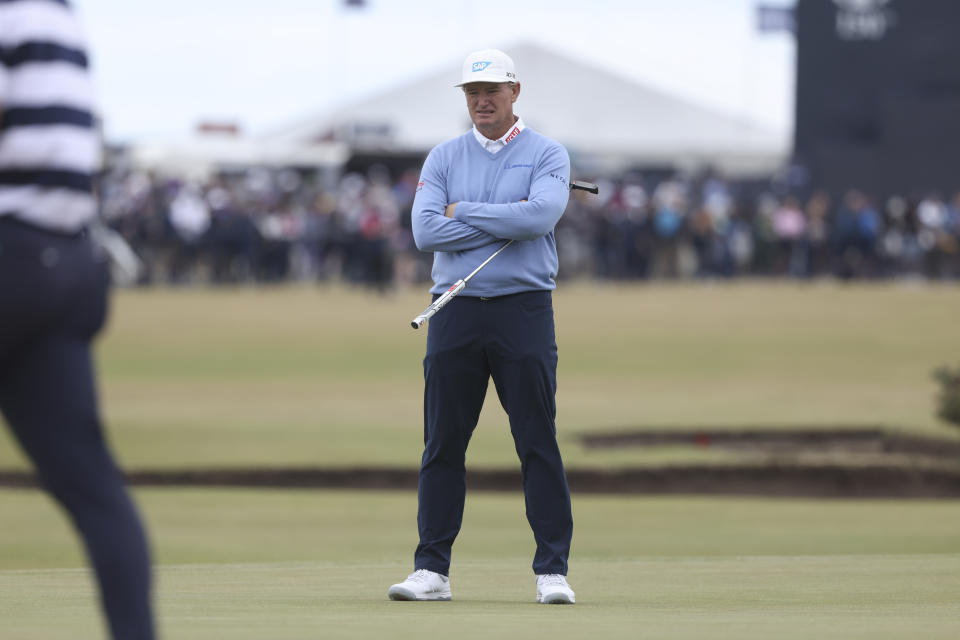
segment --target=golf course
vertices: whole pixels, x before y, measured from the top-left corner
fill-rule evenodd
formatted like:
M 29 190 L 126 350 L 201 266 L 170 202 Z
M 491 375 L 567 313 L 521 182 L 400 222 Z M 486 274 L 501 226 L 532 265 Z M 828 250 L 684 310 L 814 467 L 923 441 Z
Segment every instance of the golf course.
M 469 490 L 463 529 L 453 550 L 452 603 L 389 602 L 385 589 L 411 571 L 416 541 L 416 492 L 407 488 L 345 489 L 133 486 L 149 530 L 156 568 L 155 599 L 161 637 L 176 639 L 422 638 L 424 634 L 473 638 L 947 638 L 960 637 L 960 502 L 955 498 L 919 499 L 783 496 L 573 492 L 574 536 L 568 579 L 578 595 L 575 607 L 537 606 L 530 564 L 534 548 L 520 490 Z M 960 458 L 823 449 L 807 451 L 709 446 L 583 446 L 588 435 L 710 430 L 841 432 L 866 428 L 950 444 L 960 443 L 960 429 L 937 419 L 935 368 L 960 365 L 960 289 L 915 283 L 755 282 L 616 286 L 563 282 L 554 297 L 559 346 L 557 434 L 569 472 L 693 467 L 884 466 L 957 473 Z M 427 330 L 413 331 L 409 322 L 430 300 L 420 288 L 383 295 L 343 287 L 301 285 L 271 288 L 164 288 L 115 292 L 110 323 L 97 347 L 102 407 L 112 447 L 128 472 L 215 472 L 219 470 L 396 469 L 416 472 L 422 446 L 422 360 Z M 37 489 L 0 485 L 0 638 L 18 640 L 103 638 L 104 628 L 80 545 L 59 508 Z M 508 424 L 492 386 L 467 456 L 470 471 L 518 471 Z M 29 466 L 5 430 L 0 430 L 0 472 L 25 473 Z

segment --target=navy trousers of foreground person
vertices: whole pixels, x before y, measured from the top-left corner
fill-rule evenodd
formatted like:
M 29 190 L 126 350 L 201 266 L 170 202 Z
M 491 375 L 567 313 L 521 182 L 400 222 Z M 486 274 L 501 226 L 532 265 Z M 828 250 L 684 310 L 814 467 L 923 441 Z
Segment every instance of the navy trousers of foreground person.
M 451 547 L 461 527 L 466 488 L 465 453 L 472 434 L 476 427 L 491 376 L 501 403 L 507 414 L 520 461 L 528 520 L 537 545 L 532 568 L 536 574 L 566 574 L 573 526 L 569 490 L 556 438 L 555 415 L 557 353 L 551 292 L 537 291 L 492 298 L 458 296 L 430 320 L 424 365 L 425 387 L 424 401 L 425 445 L 420 472 L 418 521 L 420 540 L 415 556 L 415 567 L 449 575 Z
M 103 325 L 107 303 L 107 277 L 104 264 L 96 259 L 88 239 L 81 235 L 68 236 L 42 231 L 5 217 L 0 217 L 0 411 L 35 468 L 42 484 L 68 512 L 83 541 L 98 580 L 101 599 L 113 638 L 128 640 L 151 640 L 154 636 L 150 599 L 150 570 L 148 548 L 141 521 L 125 489 L 124 480 L 104 442 L 97 403 L 90 342 Z

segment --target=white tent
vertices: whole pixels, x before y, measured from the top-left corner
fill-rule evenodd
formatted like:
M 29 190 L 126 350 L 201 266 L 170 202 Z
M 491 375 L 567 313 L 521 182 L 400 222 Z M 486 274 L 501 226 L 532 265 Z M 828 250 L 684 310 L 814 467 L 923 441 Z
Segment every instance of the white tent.
M 612 170 L 633 165 L 656 165 L 692 169 L 708 164 L 733 175 L 768 172 L 780 166 L 787 156 L 789 147 L 787 136 L 683 100 L 537 46 L 527 45 L 507 49 L 515 62 L 522 89 L 515 108 L 527 125 L 565 144 L 577 164 Z M 425 151 L 442 141 L 462 133 L 471 127 L 461 91 L 453 86 L 459 79 L 459 61 L 451 61 L 449 69 L 328 112 L 319 114 L 271 133 L 269 138 L 292 140 L 341 140 L 360 150 Z
M 197 134 L 186 138 L 139 143 L 131 147 L 130 156 L 136 166 L 161 172 L 166 175 L 176 175 L 203 179 L 218 170 L 229 169 L 244 169 L 252 167 L 307 167 L 337 170 L 347 161 L 350 152 L 346 144 L 339 142 L 316 142 L 304 140 L 262 140 L 246 137 L 226 135 Z

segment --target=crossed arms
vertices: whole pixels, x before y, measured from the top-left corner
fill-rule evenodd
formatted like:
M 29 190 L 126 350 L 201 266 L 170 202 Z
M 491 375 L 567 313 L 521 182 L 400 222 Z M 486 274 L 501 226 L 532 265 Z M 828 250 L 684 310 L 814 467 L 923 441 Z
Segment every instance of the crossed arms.
M 530 240 L 542 237 L 553 230 L 563 213 L 569 197 L 569 159 L 561 146 L 549 150 L 535 167 L 528 197 L 517 202 L 498 204 L 462 201 L 450 202 L 447 194 L 445 172 L 435 151 L 428 156 L 421 175 L 422 186 L 415 198 L 412 215 L 413 234 L 418 249 L 425 251 L 460 251 L 473 249 L 504 240 Z

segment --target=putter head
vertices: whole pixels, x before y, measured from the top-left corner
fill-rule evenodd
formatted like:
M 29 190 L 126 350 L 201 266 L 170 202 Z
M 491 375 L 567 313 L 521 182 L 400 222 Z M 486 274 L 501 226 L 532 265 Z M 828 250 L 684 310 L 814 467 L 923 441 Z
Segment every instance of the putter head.
M 596 184 L 583 181 L 571 181 L 570 186 L 571 190 L 583 190 L 594 194 L 598 194 L 599 190 L 598 186 Z

